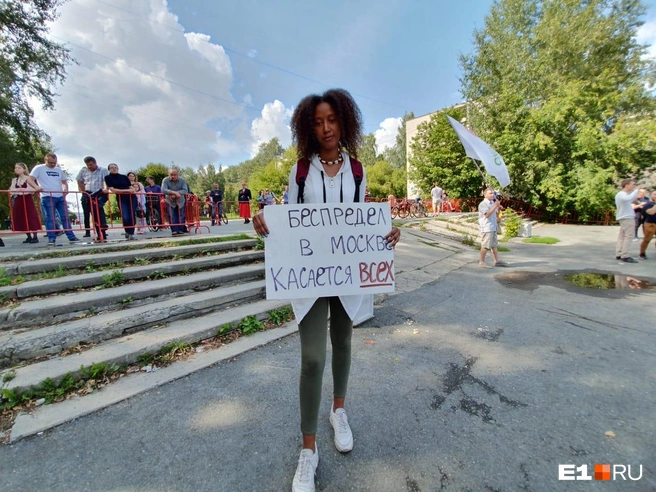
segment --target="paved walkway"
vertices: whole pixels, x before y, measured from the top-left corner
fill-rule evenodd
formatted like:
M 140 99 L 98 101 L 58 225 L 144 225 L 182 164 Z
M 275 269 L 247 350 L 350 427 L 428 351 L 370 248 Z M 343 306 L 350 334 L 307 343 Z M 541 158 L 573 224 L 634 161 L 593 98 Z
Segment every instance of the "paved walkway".
M 511 242 L 502 257 L 512 264 L 508 269 L 478 269 L 475 249 L 454 253 L 418 231 L 406 233 L 398 249 L 399 293 L 382 299 L 374 320 L 354 332 L 352 372 L 347 406 L 355 437 L 355 449 L 345 456 L 334 450 L 328 418 L 332 377 L 327 365 L 318 439 L 320 459 L 317 481 L 319 491 L 500 491 L 609 490 L 609 486 L 593 480 L 577 487 L 558 480 L 558 464 L 612 464 L 643 465 L 642 480 L 611 485 L 619 490 L 656 490 L 654 409 L 656 405 L 655 293 L 651 291 L 584 291 L 564 282 L 562 270 L 594 270 L 656 278 L 656 259 L 631 266 L 614 261 L 614 228 L 542 226 L 533 233 L 563 240 L 552 247 Z M 299 340 L 296 334 L 38 436 L 0 449 L 0 475 L 4 490 L 23 491 L 289 491 L 299 450 L 298 390 Z

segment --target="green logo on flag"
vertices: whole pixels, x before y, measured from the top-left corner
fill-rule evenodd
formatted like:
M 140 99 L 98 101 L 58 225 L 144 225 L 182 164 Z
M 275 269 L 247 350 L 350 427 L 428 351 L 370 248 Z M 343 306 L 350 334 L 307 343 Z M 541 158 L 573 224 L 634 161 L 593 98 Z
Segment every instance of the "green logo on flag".
M 501 166 L 503 162 L 503 161 L 500 155 L 499 154 L 495 154 L 494 157 L 494 162 L 497 166 Z

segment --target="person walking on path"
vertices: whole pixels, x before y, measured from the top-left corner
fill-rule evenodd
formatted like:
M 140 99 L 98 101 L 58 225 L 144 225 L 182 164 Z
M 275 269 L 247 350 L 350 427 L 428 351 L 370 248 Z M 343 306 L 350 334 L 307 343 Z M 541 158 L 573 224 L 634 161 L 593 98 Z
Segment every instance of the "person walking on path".
M 353 437 L 344 406 L 350 369 L 353 320 L 362 302 L 362 296 L 338 296 L 313 299 L 299 299 L 292 302 L 299 328 L 301 352 L 300 400 L 302 447 L 292 485 L 292 492 L 315 492 L 314 479 L 319 460 L 316 438 L 323 375 L 326 356 L 328 317 L 330 311 L 330 337 L 333 350 L 332 365 L 334 385 L 333 402 L 330 412 L 330 422 L 334 430 L 334 442 L 338 452 L 350 452 L 353 447 Z M 357 187 L 350 161 L 356 158 L 362 132 L 362 117 L 359 109 L 349 93 L 340 89 L 332 89 L 321 95 L 309 95 L 301 101 L 292 115 L 292 135 L 298 150 L 299 159 L 309 161 L 309 169 L 303 191 L 303 196 L 299 198 L 299 187 L 296 182 L 298 163 L 292 168 L 289 180 L 290 199 L 302 203 L 341 203 L 364 202 L 365 174 L 355 197 Z M 253 220 L 255 231 L 265 238 L 269 232 L 262 213 L 257 213 Z M 393 227 L 385 238 L 394 247 L 400 238 L 400 229 Z
M 102 167 L 98 166 L 96 159 L 90 155 L 83 158 L 85 165 L 79 172 L 76 178 L 79 191 L 85 192 L 82 197 L 82 204 L 85 215 L 85 237 L 90 237 L 90 232 L 85 209 L 85 201 L 87 201 L 98 241 L 105 241 L 107 238 L 107 224 L 104 206 L 108 198 L 106 193 L 104 193 L 105 183 L 105 177 L 109 174 L 108 170 Z
M 169 172 L 169 176 L 163 179 L 161 187 L 162 191 L 166 198 L 171 228 L 173 236 L 181 235 L 185 233 L 186 229 L 185 212 L 185 198 L 189 191 L 189 188 L 185 180 L 179 177 L 179 169 L 176 167 L 172 167 Z
M 621 183 L 622 190 L 617 193 L 615 197 L 616 209 L 616 219 L 620 225 L 616 246 L 616 259 L 628 263 L 638 263 L 629 254 L 630 244 L 634 238 L 635 220 L 635 215 L 637 211 L 632 205 L 638 194 L 635 180 L 629 178 L 623 180 Z M 642 209 L 644 202 L 638 206 Z
M 242 187 L 239 191 L 238 195 L 239 213 L 239 217 L 244 219 L 244 224 L 249 224 L 251 216 L 250 202 L 252 199 L 252 195 L 251 190 L 247 188 L 247 183 L 243 181 Z
M 488 250 L 491 250 L 494 261 L 494 266 L 508 266 L 505 262 L 499 260 L 498 253 L 498 215 L 501 209 L 500 201 L 495 198 L 495 191 L 491 188 L 487 188 L 484 192 L 484 200 L 480 203 L 478 208 L 479 214 L 479 224 L 481 235 L 481 245 L 479 257 L 479 267 L 484 268 L 490 268 L 486 263 L 486 255 Z
M 129 178 L 125 175 L 119 173 L 119 168 L 117 164 L 111 163 L 108 167 L 109 173 L 105 178 L 106 189 L 110 193 L 115 193 L 118 207 L 120 211 L 126 239 L 131 240 L 135 240 L 134 234 L 135 232 L 135 214 L 137 207 L 137 198 L 134 190 L 131 186 Z
M 431 193 L 433 212 L 433 216 L 438 216 L 441 211 L 441 208 L 443 192 L 442 188 L 439 187 L 437 183 L 434 183 L 434 187 L 431 189 Z
M 27 238 L 24 243 L 34 244 L 39 242 L 37 234 L 41 229 L 41 226 L 34 200 L 33 193 L 41 191 L 41 189 L 36 182 L 29 174 L 28 169 L 26 164 L 20 162 L 15 164 L 15 171 L 16 177 L 12 179 L 10 187 L 11 195 L 11 220 L 12 230 L 26 233 Z
M 55 230 L 56 224 L 56 215 L 59 215 L 65 232 L 70 242 L 76 242 L 80 239 L 76 237 L 71 228 L 65 196 L 68 192 L 68 185 L 66 176 L 63 171 L 57 164 L 57 156 L 51 152 L 45 155 L 45 163 L 35 166 L 29 176 L 35 178 L 42 189 L 41 194 L 41 199 L 44 203 L 45 218 L 48 241 L 48 246 L 55 246 L 57 234 Z
M 656 190 L 652 191 L 648 202 L 646 202 L 642 208 L 642 213 L 644 217 L 644 223 L 643 227 L 644 231 L 644 237 L 640 247 L 640 259 L 647 260 L 646 251 L 650 242 L 656 233 Z

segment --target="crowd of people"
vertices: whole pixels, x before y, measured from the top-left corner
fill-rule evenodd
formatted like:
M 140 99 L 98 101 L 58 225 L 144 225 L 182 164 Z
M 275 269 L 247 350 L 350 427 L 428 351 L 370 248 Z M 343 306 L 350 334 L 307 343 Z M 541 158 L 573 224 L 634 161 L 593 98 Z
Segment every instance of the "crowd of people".
M 80 202 L 84 224 L 85 237 L 91 237 L 91 232 L 95 230 L 95 242 L 107 241 L 108 226 L 105 205 L 112 195 L 116 195 L 116 201 L 127 240 L 135 240 L 135 234 L 144 234 L 147 229 L 147 218 L 152 218 L 150 214 L 157 214 L 159 219 L 160 199 L 164 199 L 169 226 L 173 236 L 187 233 L 185 214 L 185 201 L 192 193 L 177 167 L 172 167 L 159 186 L 152 176 L 147 177 L 147 187 L 140 183 L 135 172 L 121 174 L 116 163 L 109 164 L 106 168 L 99 166 L 95 157 L 88 156 L 83 159 L 84 165 L 75 177 L 81 197 Z M 58 236 L 65 234 L 70 242 L 76 242 L 80 240 L 75 234 L 71 225 L 66 196 L 69 192 L 67 176 L 59 166 L 56 154 L 48 153 L 44 159 L 44 163 L 36 165 L 30 172 L 26 164 L 17 162 L 14 169 L 16 177 L 12 179 L 9 190 L 11 198 L 10 214 L 12 230 L 25 233 L 27 237 L 23 243 L 34 244 L 39 242 L 38 234 L 44 225 L 49 246 L 54 246 Z M 39 197 L 40 215 L 34 198 L 35 194 Z

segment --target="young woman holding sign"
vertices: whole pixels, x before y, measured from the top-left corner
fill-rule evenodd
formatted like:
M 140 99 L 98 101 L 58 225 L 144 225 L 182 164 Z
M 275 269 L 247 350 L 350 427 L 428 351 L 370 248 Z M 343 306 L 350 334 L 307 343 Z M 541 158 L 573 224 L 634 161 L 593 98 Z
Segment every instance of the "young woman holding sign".
M 292 486 L 292 492 L 313 492 L 315 488 L 314 478 L 318 464 L 316 434 L 326 353 L 328 318 L 329 310 L 331 319 L 330 336 L 333 350 L 332 365 L 334 388 L 333 404 L 330 413 L 330 422 L 334 430 L 334 443 L 339 452 L 350 452 L 353 447 L 353 438 L 344 407 L 351 361 L 351 340 L 353 320 L 362 302 L 362 296 L 340 296 L 314 299 L 299 299 L 292 302 L 299 328 L 301 348 L 300 402 L 303 445 Z M 292 168 L 289 181 L 289 203 L 341 203 L 364 202 L 366 176 L 363 171 L 358 179 L 354 174 L 351 159 L 355 160 L 362 133 L 362 116 L 352 96 L 346 90 L 332 89 L 321 95 L 311 95 L 304 98 L 296 108 L 291 121 L 293 140 L 297 147 L 299 162 Z M 262 213 L 258 213 L 252 220 L 257 234 L 266 238 L 269 232 Z M 300 191 L 297 183 L 297 172 L 302 161 L 309 162 L 309 170 Z M 385 237 L 393 247 L 399 242 L 400 230 L 395 227 Z

